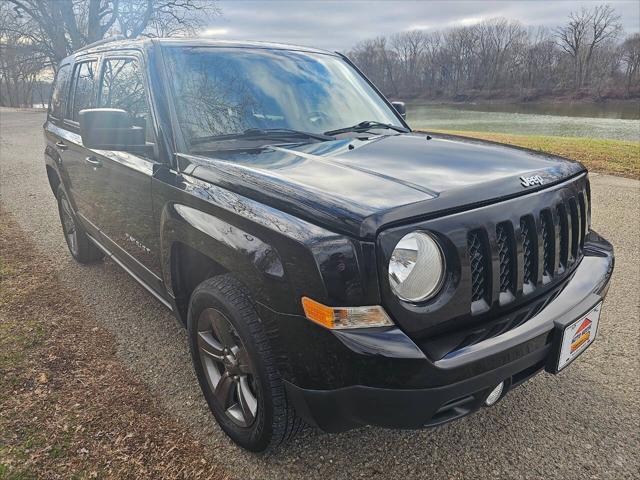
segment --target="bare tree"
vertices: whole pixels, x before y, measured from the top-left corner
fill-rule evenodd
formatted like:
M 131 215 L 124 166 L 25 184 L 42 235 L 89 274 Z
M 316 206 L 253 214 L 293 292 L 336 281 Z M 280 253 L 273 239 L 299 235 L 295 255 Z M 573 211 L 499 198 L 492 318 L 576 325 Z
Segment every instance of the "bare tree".
M 523 89 L 531 90 L 535 89 L 548 94 L 553 88 L 559 84 L 560 71 L 560 54 L 549 30 L 545 28 L 539 28 L 528 33 L 529 40 L 524 53 L 520 84 Z
M 631 92 L 632 86 L 639 87 L 640 85 L 640 33 L 636 33 L 628 38 L 621 44 L 621 60 L 624 70 L 626 93 L 628 96 Z
M 34 28 L 29 35 L 33 44 L 39 47 L 49 58 L 53 66 L 70 53 L 111 33 L 119 33 L 127 37 L 136 37 L 143 34 L 148 30 L 160 34 L 167 32 L 187 31 L 200 24 L 205 18 L 219 13 L 216 4 L 209 0 L 7 0 L 12 6 L 15 15 L 28 21 Z
M 399 87 L 396 81 L 398 64 L 394 52 L 387 48 L 387 39 L 384 37 L 376 37 L 378 38 L 363 41 L 357 44 L 350 53 L 360 68 L 367 72 L 373 82 L 385 91 L 393 95 L 397 95 L 399 91 Z
M 481 22 L 476 28 L 478 33 L 478 41 L 481 46 L 479 54 L 479 66 L 484 72 L 484 81 L 490 89 L 502 87 L 504 82 L 508 80 L 505 76 L 509 73 L 509 66 L 515 62 L 519 52 L 519 48 L 524 42 L 527 32 L 519 22 L 508 20 L 504 18 L 498 18 Z
M 606 44 L 615 41 L 623 30 L 620 20 L 620 16 L 616 14 L 614 9 L 609 5 L 600 5 L 592 8 L 589 26 L 590 32 L 585 64 L 585 80 L 588 84 L 590 80 L 590 71 L 592 64 L 593 57 L 597 50 Z
M 556 35 L 560 48 L 573 59 L 574 67 L 574 85 L 579 88 L 582 82 L 584 66 L 583 57 L 583 51 L 587 42 L 588 28 L 588 19 L 586 18 L 586 12 L 583 8 L 581 14 L 571 13 L 569 21 L 565 26 L 556 28 Z
M 459 95 L 473 87 L 471 79 L 473 71 L 477 70 L 477 63 L 475 60 L 477 53 L 478 44 L 477 39 L 477 31 L 475 27 L 468 27 L 464 26 L 451 29 L 444 33 L 443 41 L 444 40 L 440 63 L 443 68 L 443 80 L 448 83 L 448 88 L 445 86 L 451 93 L 454 97 Z
M 593 57 L 597 50 L 608 40 L 615 40 L 622 31 L 622 27 L 619 17 L 610 5 L 599 5 L 589 9 L 583 8 L 578 12 L 572 12 L 566 25 L 556 28 L 556 35 L 559 47 L 572 58 L 574 65 L 574 87 L 580 88 L 590 81 L 589 73 L 592 66 Z
M 420 80 L 419 75 L 420 68 L 427 46 L 427 36 L 421 31 L 415 30 L 394 34 L 391 38 L 391 47 L 400 65 L 401 73 L 402 76 L 401 81 L 405 89 L 412 93 L 417 93 L 418 85 Z
M 28 31 L 29 23 L 10 14 L 8 4 L 0 2 L 0 105 L 16 107 L 32 106 L 35 101 L 34 90 L 39 86 L 38 75 L 44 67 L 47 60 L 34 46 L 25 35 L 20 32 Z M 42 101 L 42 97 L 36 99 Z

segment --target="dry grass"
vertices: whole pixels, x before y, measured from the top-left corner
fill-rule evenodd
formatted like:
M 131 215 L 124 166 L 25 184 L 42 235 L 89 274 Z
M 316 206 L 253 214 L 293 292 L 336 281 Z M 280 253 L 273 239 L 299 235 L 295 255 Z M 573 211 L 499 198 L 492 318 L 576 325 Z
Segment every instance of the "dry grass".
M 114 338 L 90 317 L 71 292 L 59 284 L 46 258 L 38 253 L 10 216 L 0 209 L 0 479 L 97 478 L 228 478 L 209 455 L 206 447 L 163 411 L 146 388 L 134 379 L 116 357 Z
M 431 130 L 434 132 L 482 139 L 506 144 L 514 145 L 565 157 L 571 159 L 580 161 L 591 171 L 640 179 L 640 142 L 551 136 L 525 135 L 464 131 Z

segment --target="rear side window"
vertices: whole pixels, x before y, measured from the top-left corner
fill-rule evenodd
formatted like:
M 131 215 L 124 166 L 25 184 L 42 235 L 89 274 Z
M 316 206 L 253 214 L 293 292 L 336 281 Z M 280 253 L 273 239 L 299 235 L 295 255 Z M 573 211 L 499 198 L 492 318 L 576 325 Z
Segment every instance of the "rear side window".
M 74 71 L 74 88 L 73 106 L 69 116 L 70 119 L 77 122 L 78 120 L 78 112 L 83 109 L 93 108 L 93 97 L 96 80 L 97 61 L 88 61 L 77 64 Z
M 152 142 L 152 129 L 143 76 L 136 59 L 130 58 L 109 58 L 104 60 L 101 87 L 99 97 L 99 106 L 104 107 L 122 109 L 129 113 L 134 124 L 145 128 L 146 140 Z
M 52 93 L 49 108 L 49 115 L 57 119 L 63 119 L 63 111 L 66 94 L 68 91 L 68 86 L 71 70 L 71 65 L 68 64 L 63 66 L 58 70 L 52 91 Z

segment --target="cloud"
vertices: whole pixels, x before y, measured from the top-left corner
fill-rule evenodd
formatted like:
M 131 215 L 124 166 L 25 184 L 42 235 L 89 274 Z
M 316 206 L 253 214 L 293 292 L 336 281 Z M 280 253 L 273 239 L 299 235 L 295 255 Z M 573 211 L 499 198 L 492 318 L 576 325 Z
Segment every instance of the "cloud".
M 470 0 L 448 1 L 375 0 L 371 1 L 296 1 L 278 0 L 266 1 L 244 0 L 219 0 L 223 15 L 214 19 L 205 29 L 208 36 L 248 40 L 260 40 L 299 44 L 334 50 L 346 51 L 361 40 L 413 29 L 432 30 L 458 25 L 472 25 L 484 19 L 502 16 L 518 20 L 527 26 L 544 26 L 553 27 L 565 21 L 569 13 L 585 6 L 594 6 L 592 1 L 476 1 Z M 627 33 L 640 31 L 640 3 L 636 0 L 620 0 L 609 2 L 619 14 Z
M 230 33 L 230 29 L 226 28 L 207 28 L 200 33 L 204 36 L 224 36 Z

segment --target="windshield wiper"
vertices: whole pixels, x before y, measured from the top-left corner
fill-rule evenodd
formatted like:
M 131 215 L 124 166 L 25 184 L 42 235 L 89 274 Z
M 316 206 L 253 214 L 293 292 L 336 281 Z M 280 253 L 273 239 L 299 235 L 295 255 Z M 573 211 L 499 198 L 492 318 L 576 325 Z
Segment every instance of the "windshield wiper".
M 324 132 L 325 135 L 335 135 L 343 133 L 352 132 L 357 132 L 364 131 L 368 130 L 372 128 L 384 128 L 394 130 L 398 132 L 404 133 L 408 133 L 410 131 L 408 129 L 390 124 L 374 121 L 367 120 L 351 126 Z
M 326 134 L 308 132 L 299 130 L 284 128 L 270 128 L 266 129 L 256 128 L 251 128 L 242 132 L 203 137 L 196 138 L 190 140 L 192 145 L 210 142 L 239 139 L 257 139 L 268 138 L 299 137 L 310 138 L 323 141 L 335 140 L 335 138 Z

